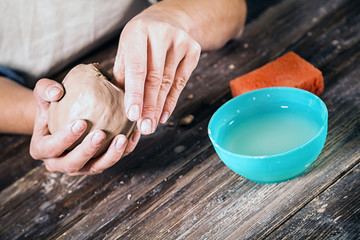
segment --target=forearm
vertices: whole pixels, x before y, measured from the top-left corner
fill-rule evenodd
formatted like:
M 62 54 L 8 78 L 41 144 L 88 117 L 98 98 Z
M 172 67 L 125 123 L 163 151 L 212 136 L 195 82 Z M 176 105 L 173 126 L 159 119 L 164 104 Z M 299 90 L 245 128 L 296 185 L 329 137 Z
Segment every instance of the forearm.
M 241 35 L 244 25 L 246 17 L 246 4 L 244 0 L 166 0 L 154 5 L 144 11 L 144 14 L 153 12 L 161 13 L 161 16 L 165 14 L 172 19 L 175 24 L 185 30 L 192 38 L 198 42 L 203 50 L 210 50 L 218 48 L 224 45 L 228 41 L 238 37 Z
M 36 112 L 36 104 L 31 90 L 20 85 L 5 77 L 0 77 L 0 107 L 1 111 L 0 118 L 0 133 L 12 133 L 27 134 L 31 134 L 33 130 L 34 120 Z

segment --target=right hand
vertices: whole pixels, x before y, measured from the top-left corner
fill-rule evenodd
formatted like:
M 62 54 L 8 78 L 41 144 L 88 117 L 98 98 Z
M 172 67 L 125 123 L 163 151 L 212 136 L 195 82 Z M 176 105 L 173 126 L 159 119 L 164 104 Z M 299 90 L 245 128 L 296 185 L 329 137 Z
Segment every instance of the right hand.
M 158 123 L 164 123 L 168 120 L 174 109 L 180 95 L 191 75 L 199 60 L 201 49 L 200 45 L 187 33 L 182 25 L 169 17 L 165 10 L 163 11 L 150 7 L 127 23 L 122 32 L 120 37 L 117 55 L 114 67 L 114 75 L 116 84 L 126 90 L 125 93 L 124 103 L 127 116 L 131 121 L 137 121 L 137 126 L 141 133 L 145 135 L 153 133 L 157 127 Z
M 52 172 L 61 172 L 68 173 L 72 175 L 93 174 L 100 173 L 114 164 L 122 157 L 133 151 L 139 140 L 140 136 L 140 132 L 136 129 L 128 140 L 124 134 L 119 134 L 114 138 L 107 151 L 98 158 L 92 159 L 92 157 L 100 147 L 106 136 L 104 132 L 100 130 L 95 130 L 89 133 L 80 144 L 70 151 L 66 151 L 85 131 L 87 127 L 86 121 L 80 119 L 67 125 L 64 129 L 51 135 L 48 129 L 48 110 L 51 102 L 57 101 L 62 97 L 64 90 L 61 84 L 49 79 L 41 79 L 37 83 L 33 93 L 37 103 L 37 111 L 35 119 L 34 129 L 30 146 L 30 153 L 33 158 L 43 161 L 47 169 Z

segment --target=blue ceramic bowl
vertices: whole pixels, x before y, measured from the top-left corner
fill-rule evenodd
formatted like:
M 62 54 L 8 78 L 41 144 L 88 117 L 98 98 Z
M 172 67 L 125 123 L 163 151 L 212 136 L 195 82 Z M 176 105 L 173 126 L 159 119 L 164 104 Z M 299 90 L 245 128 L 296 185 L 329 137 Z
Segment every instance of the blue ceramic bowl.
M 217 153 L 223 162 L 233 171 L 255 182 L 268 183 L 273 183 L 285 181 L 300 175 L 313 163 L 320 153 L 326 140 L 328 123 L 328 112 L 326 106 L 320 98 L 310 92 L 295 88 L 281 87 L 259 89 L 243 94 L 228 101 L 215 112 L 208 125 L 208 133 L 211 141 Z

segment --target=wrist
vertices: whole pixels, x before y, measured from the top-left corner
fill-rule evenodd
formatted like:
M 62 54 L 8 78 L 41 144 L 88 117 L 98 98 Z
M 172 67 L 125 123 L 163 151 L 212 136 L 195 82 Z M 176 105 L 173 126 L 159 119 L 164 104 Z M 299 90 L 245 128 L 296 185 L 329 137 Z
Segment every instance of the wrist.
M 141 13 L 135 18 L 138 18 L 144 16 L 148 16 L 154 19 L 162 22 L 166 22 L 184 31 L 190 35 L 193 25 L 192 20 L 185 10 L 181 7 L 180 3 L 163 1 L 153 5 L 148 8 Z

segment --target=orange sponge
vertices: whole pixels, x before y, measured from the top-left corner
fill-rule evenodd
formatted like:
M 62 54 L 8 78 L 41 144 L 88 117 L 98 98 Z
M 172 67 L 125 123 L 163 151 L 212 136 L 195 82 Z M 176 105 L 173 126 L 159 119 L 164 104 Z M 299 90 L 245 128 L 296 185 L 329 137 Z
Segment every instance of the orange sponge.
M 317 95 L 319 95 L 323 92 L 324 86 L 324 80 L 321 71 L 316 68 L 311 64 L 293 52 L 289 52 L 275 60 L 257 69 L 230 81 L 230 86 L 233 97 L 237 96 L 246 92 L 262 88 L 283 86 L 284 87 L 292 87 L 304 89 Z

